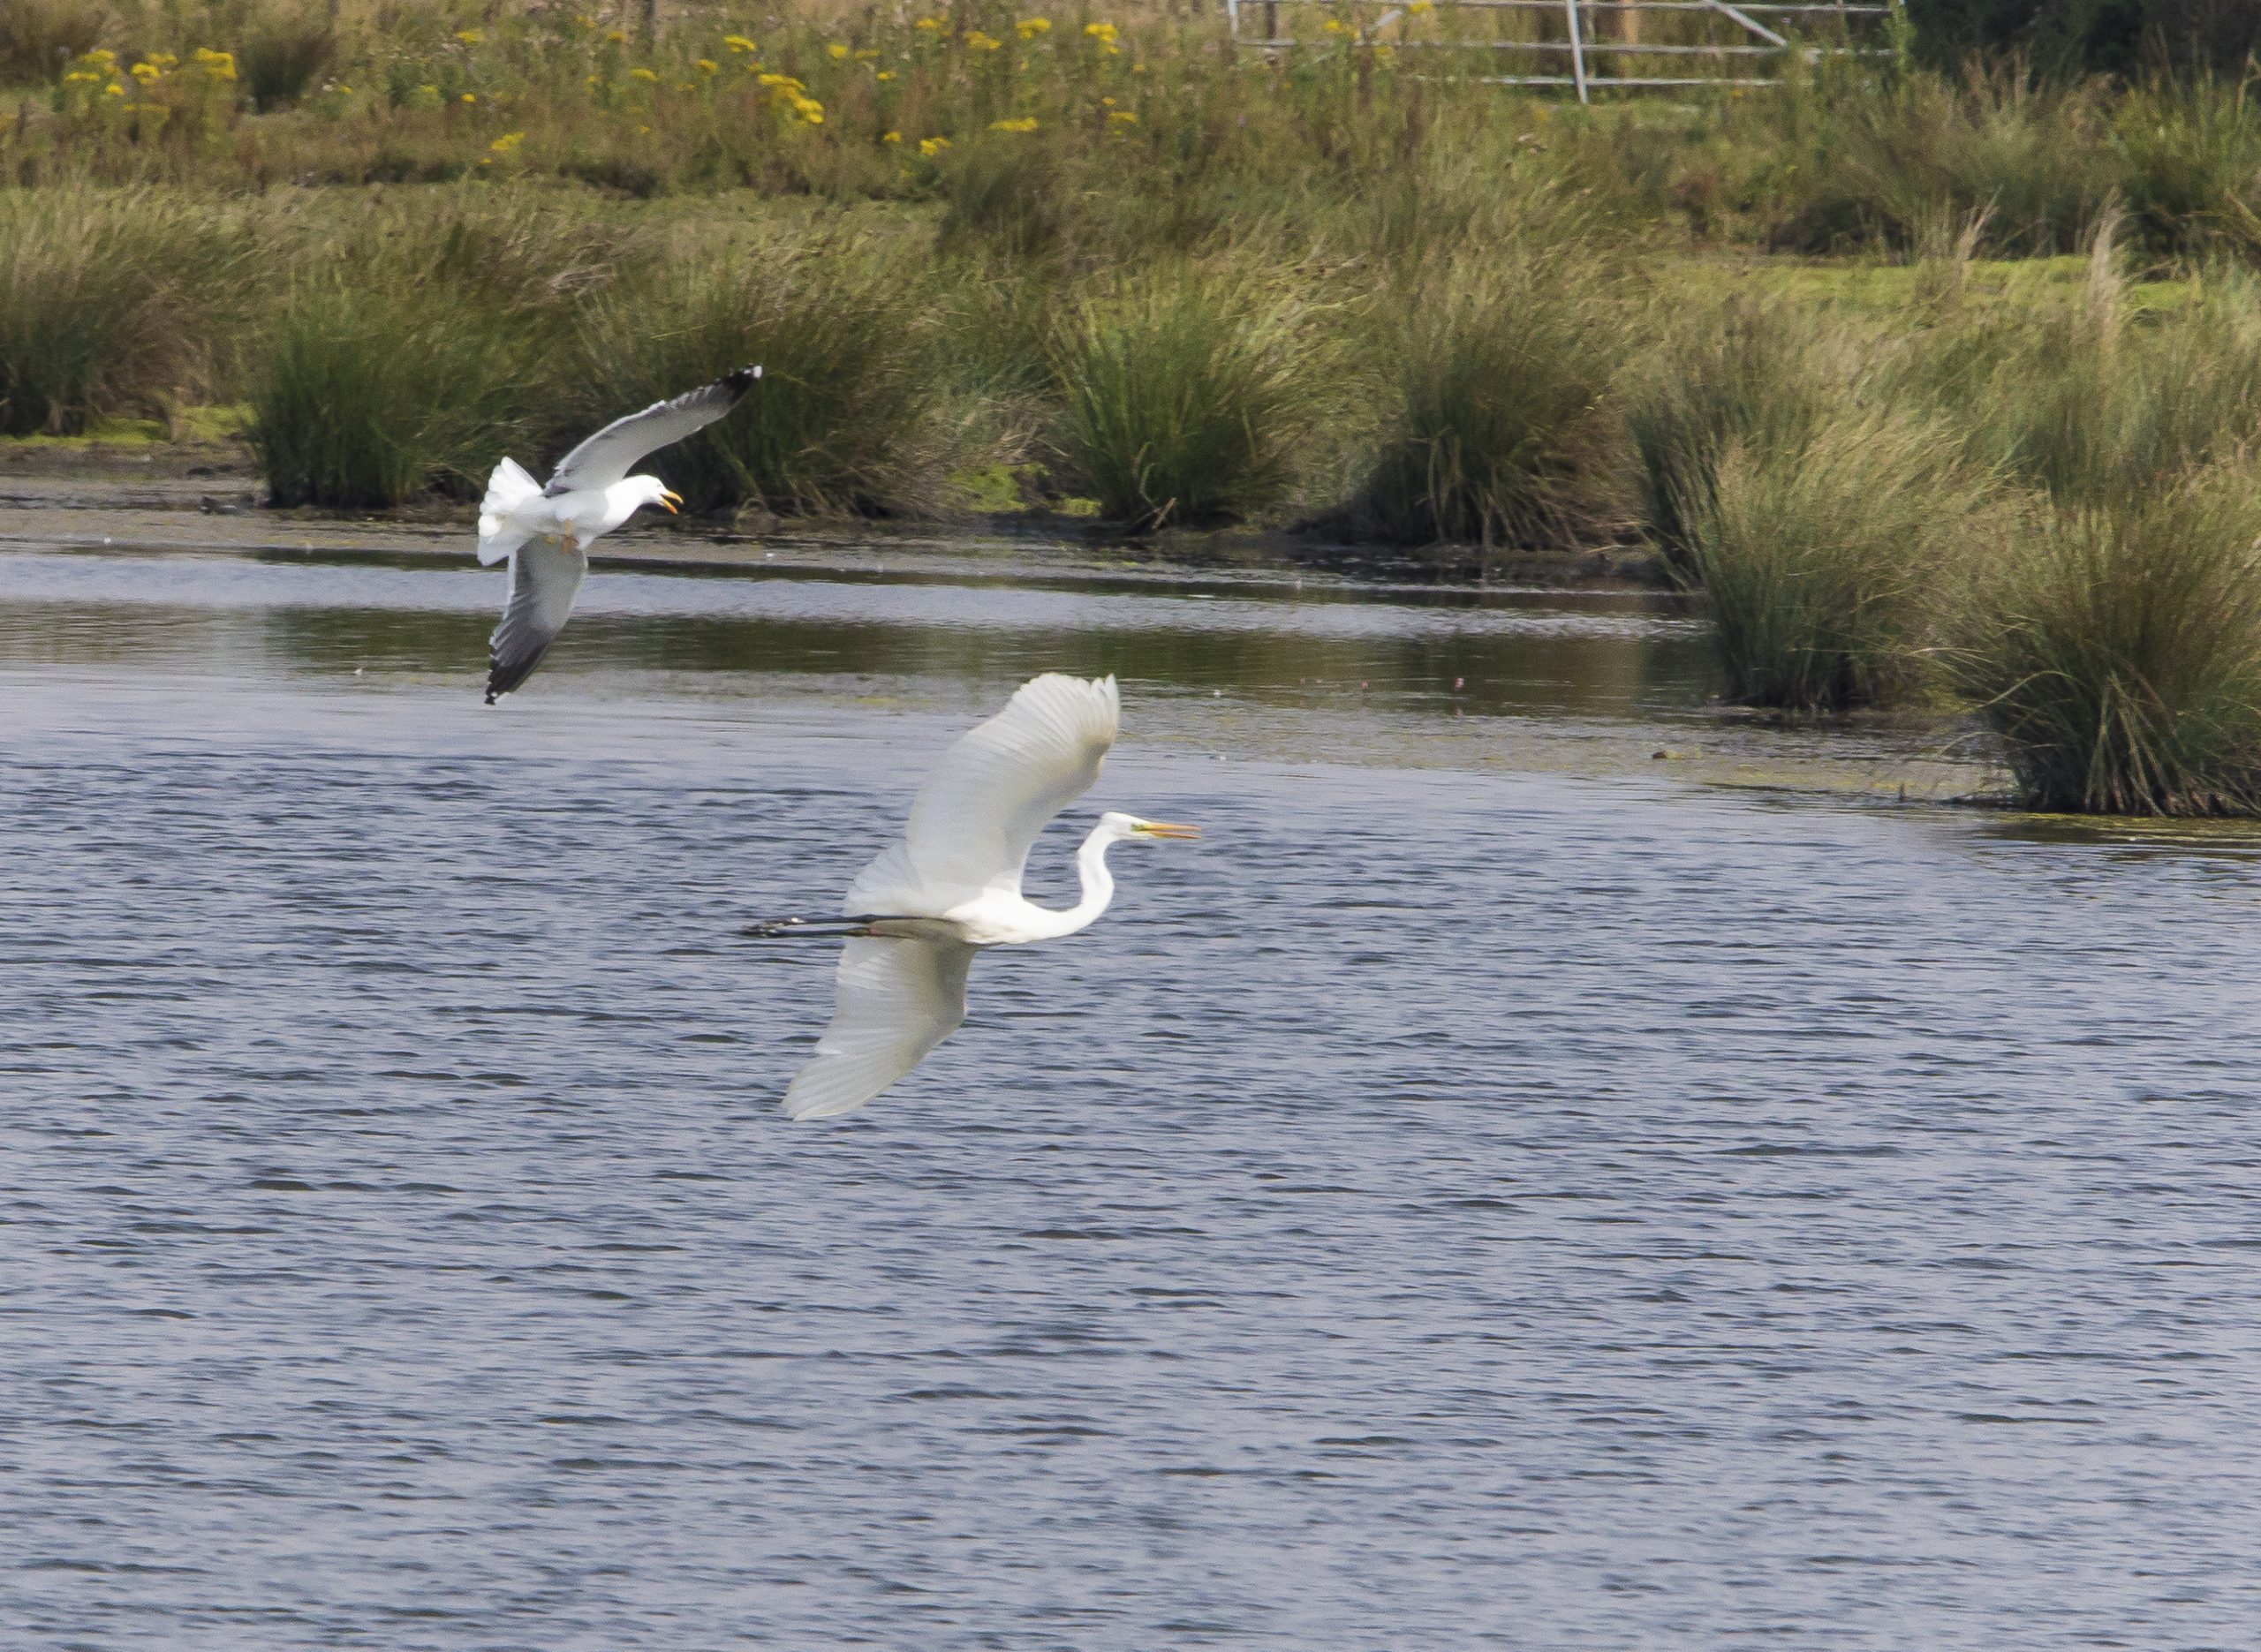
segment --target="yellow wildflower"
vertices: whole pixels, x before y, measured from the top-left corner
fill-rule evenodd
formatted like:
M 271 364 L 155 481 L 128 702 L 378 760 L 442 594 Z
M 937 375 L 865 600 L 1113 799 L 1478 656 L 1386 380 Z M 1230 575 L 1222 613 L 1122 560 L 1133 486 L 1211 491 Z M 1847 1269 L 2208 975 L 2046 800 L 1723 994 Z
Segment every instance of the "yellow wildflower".
M 935 136 L 919 140 L 919 147 L 922 156 L 932 158 L 941 150 L 950 147 L 950 141 L 947 137 Z
M 460 95 L 460 102 L 465 104 L 475 104 L 477 101 L 475 94 L 467 92 Z
M 147 61 L 135 63 L 128 72 L 133 78 L 146 85 L 161 78 L 162 71 Z
M 989 129 L 997 132 L 1013 133 L 1026 133 L 1037 131 L 1038 122 L 1032 116 L 1017 118 L 998 120 L 992 123 Z
M 602 78 L 596 74 L 592 74 L 586 77 L 586 84 L 592 88 L 598 87 L 602 83 Z
M 236 79 L 236 65 L 231 53 L 200 47 L 192 55 L 193 60 L 208 78 L 229 80 Z
M 902 141 L 900 131 L 889 131 L 882 134 L 881 141 L 885 144 L 898 144 Z
M 758 84 L 798 93 L 805 89 L 802 82 L 795 78 L 777 73 L 761 73 L 758 79 Z
M 922 17 L 914 23 L 913 26 L 916 31 L 929 33 L 939 33 L 944 26 L 943 22 L 939 19 L 932 17 Z
M 1406 8 L 1409 15 L 1418 17 L 1428 14 L 1434 9 L 1433 0 L 1411 0 Z
M 1127 124 L 1138 124 L 1138 117 L 1135 111 L 1118 109 L 1108 111 L 1108 122 Z
M 1001 49 L 1002 41 L 976 28 L 964 37 L 965 45 L 971 49 L 994 52 Z
M 1100 101 L 1102 107 L 1112 108 L 1117 101 L 1112 96 L 1102 96 Z
M 792 101 L 795 109 L 804 121 L 810 124 L 821 124 L 825 117 L 823 106 L 820 102 L 805 96 L 798 96 Z
M 834 42 L 829 44 L 827 49 L 828 57 L 836 61 L 844 61 L 849 58 L 851 49 L 843 43 Z
M 106 67 L 116 64 L 116 54 L 108 49 L 97 48 L 89 50 L 83 54 L 82 62 Z
M 75 70 L 64 74 L 63 84 L 66 85 L 83 84 L 92 84 L 97 81 L 101 77 L 83 70 Z
M 121 83 L 113 81 L 105 86 L 104 92 L 106 95 L 114 96 L 124 96 L 124 88 Z
M 454 38 L 459 42 L 466 46 L 476 46 L 483 43 L 485 37 L 482 31 L 476 29 L 465 29 L 455 32 Z
M 1108 22 L 1093 22 L 1085 25 L 1083 31 L 1085 35 L 1098 41 L 1103 44 L 1113 44 L 1119 36 L 1116 26 Z
M 723 44 L 731 54 L 746 54 L 757 50 L 754 41 L 742 35 L 731 34 L 724 37 Z
M 1330 34 L 1348 34 L 1353 32 L 1349 26 L 1337 19 L 1328 17 L 1322 24 L 1322 32 Z
M 624 31 L 616 28 L 607 32 L 604 37 L 607 42 L 613 44 L 624 44 L 628 37 Z
M 875 49 L 860 49 L 852 53 L 853 61 L 863 63 L 875 61 L 881 54 Z
M 890 82 L 898 78 L 897 72 L 894 71 L 880 71 L 875 77 L 876 80 L 881 83 Z
M 340 83 L 334 88 L 339 94 L 349 96 L 352 94 L 353 89 L 351 86 Z
M 495 155 L 507 156 L 515 152 L 524 140 L 524 131 L 502 134 L 489 143 L 488 148 Z
M 695 67 L 704 75 L 712 76 L 718 72 L 718 64 L 714 60 L 700 58 L 695 61 Z
M 169 53 L 155 53 L 148 55 L 147 62 L 163 71 L 178 66 L 178 59 L 176 56 Z
M 658 78 L 655 72 L 647 67 L 639 66 L 630 69 L 627 77 L 650 84 L 655 84 Z
M 1022 39 L 1027 40 L 1048 32 L 1052 26 L 1051 19 L 1040 16 L 1025 19 L 1017 23 L 1016 29 Z

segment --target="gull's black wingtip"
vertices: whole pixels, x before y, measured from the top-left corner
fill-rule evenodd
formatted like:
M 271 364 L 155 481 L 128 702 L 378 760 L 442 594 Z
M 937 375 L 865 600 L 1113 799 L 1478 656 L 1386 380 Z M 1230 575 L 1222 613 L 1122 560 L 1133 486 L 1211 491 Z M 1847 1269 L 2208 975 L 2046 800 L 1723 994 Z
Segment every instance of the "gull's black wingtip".
M 734 396 L 743 396 L 763 374 L 760 364 L 751 364 L 726 375 L 722 381 Z

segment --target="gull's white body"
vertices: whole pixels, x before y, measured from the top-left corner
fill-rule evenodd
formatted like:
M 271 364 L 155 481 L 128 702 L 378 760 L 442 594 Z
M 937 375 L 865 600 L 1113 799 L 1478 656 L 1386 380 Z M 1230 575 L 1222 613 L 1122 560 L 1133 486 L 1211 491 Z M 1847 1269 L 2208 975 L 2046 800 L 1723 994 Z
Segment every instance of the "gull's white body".
M 1104 815 L 1077 852 L 1081 898 L 1070 909 L 1042 908 L 1020 893 L 1025 858 L 1049 818 L 1093 784 L 1120 728 L 1116 683 L 1046 675 L 1021 687 L 1004 711 L 955 742 L 916 798 L 904 837 L 876 858 L 852 883 L 843 905 L 851 933 L 839 966 L 836 1011 L 812 1060 L 790 1086 L 783 1108 L 798 1120 L 853 1112 L 907 1073 L 964 1019 L 967 971 L 976 949 L 1059 939 L 1089 926 L 1107 909 L 1115 889 L 1105 856 L 1116 841 L 1193 835 L 1191 830 L 1113 812 Z
M 658 505 L 673 512 L 680 501 L 655 475 L 626 473 L 644 456 L 690 435 L 728 413 L 760 375 L 755 366 L 612 422 L 569 452 L 546 486 L 536 482 L 516 461 L 504 457 L 492 472 L 479 518 L 478 557 L 482 565 L 510 559 L 510 580 L 502 619 L 491 638 L 488 704 L 513 690 L 531 673 L 568 620 L 587 567 L 587 548 L 594 540 L 622 526 L 643 506 Z
M 491 478 L 480 517 L 478 560 L 488 566 L 508 558 L 530 539 L 553 539 L 571 543 L 583 557 L 590 542 L 622 526 L 642 507 L 664 504 L 667 489 L 657 476 L 634 475 L 602 487 L 584 488 L 551 497 L 514 460 L 502 460 Z

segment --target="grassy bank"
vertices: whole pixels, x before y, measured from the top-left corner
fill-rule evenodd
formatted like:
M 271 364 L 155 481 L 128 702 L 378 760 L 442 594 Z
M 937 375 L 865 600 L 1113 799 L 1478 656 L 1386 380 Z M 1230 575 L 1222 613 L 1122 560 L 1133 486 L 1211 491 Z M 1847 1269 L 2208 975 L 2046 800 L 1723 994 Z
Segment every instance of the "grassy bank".
M 768 373 L 749 411 L 669 456 L 662 468 L 698 509 L 919 514 L 1083 501 L 1125 528 L 1243 522 L 1425 547 L 1441 563 L 1612 542 L 1652 541 L 1710 607 L 1730 693 L 1804 714 L 1897 703 L 1980 707 L 2034 802 L 2139 810 L 2246 809 L 2242 590 L 2231 512 L 2159 500 L 2213 500 L 2261 439 L 2261 119 L 2235 84 L 2034 82 L 2008 69 L 1940 74 L 1897 58 L 1778 63 L 1779 88 L 1585 109 L 1478 84 L 1450 10 L 1292 10 L 1308 45 L 1271 56 L 1235 47 L 1208 8 L 848 10 L 764 26 L 694 11 L 651 39 L 588 16 L 418 4 L 306 23 L 299 10 L 38 0 L 0 47 L 19 88 L 0 124 L 0 431 L 69 435 L 104 420 L 185 421 L 210 404 L 239 404 L 275 500 L 356 508 L 476 489 L 500 453 L 538 463 L 618 411 L 753 358 Z M 2164 687 L 2146 643 L 2079 645 L 2070 615 L 2138 606 L 2155 634 L 2213 637 L 2212 688 Z M 2215 547 L 2197 571 L 2169 554 L 2171 519 Z M 2092 713 L 2122 732 L 2054 758 Z M 2161 752 L 2195 718 L 2224 733 Z

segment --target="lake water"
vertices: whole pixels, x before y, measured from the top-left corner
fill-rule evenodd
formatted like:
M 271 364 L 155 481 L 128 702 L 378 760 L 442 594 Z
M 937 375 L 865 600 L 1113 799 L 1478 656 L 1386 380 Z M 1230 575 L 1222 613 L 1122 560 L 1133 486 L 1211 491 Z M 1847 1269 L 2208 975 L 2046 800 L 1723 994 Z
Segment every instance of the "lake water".
M 1897 798 L 1940 791 L 1933 735 L 1755 728 L 1713 713 L 1701 631 L 1667 605 L 1621 596 L 1378 599 L 1271 581 L 813 574 L 596 573 L 553 660 L 498 712 L 478 704 L 499 575 L 425 562 L 10 552 L 0 560 L 0 1635 L 7 1648 L 2247 1648 L 2261 1641 L 2260 841 L 2242 832 L 2090 830 Z M 977 962 L 967 1027 L 864 1114 L 794 1128 L 774 1105 L 829 1009 L 829 949 L 763 952 L 736 933 L 751 918 L 830 909 L 946 740 L 1043 668 L 1123 674 L 1127 735 L 1096 792 L 1038 850 L 1040 895 L 1063 896 L 1072 836 L 1103 806 L 1201 822 L 1202 844 L 1118 850 L 1115 909 L 1074 940 Z

